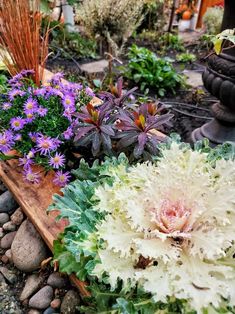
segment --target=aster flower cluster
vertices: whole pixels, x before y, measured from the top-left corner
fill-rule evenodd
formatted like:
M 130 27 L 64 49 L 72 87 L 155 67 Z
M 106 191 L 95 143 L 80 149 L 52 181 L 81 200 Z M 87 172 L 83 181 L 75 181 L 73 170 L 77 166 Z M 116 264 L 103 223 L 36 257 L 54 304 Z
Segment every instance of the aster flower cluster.
M 13 149 L 17 151 L 22 155 L 19 159 L 19 165 L 23 167 L 24 176 L 27 181 L 38 183 L 40 178 L 39 173 L 34 173 L 32 165 L 37 164 L 44 166 L 46 170 L 54 169 L 56 172 L 54 183 L 63 186 L 67 183 L 70 177 L 70 173 L 63 170 L 66 166 L 66 157 L 64 153 L 65 149 L 70 145 L 74 135 L 73 129 L 77 118 L 73 115 L 79 110 L 80 106 L 87 104 L 94 95 L 91 89 L 87 88 L 83 88 L 82 84 L 63 82 L 63 73 L 57 73 L 44 86 L 36 87 L 30 77 L 33 72 L 29 70 L 24 70 L 8 81 L 9 87 L 8 95 L 2 95 L 0 101 L 0 123 L 1 127 L 0 136 L 0 154 L 6 154 Z
M 76 172 L 78 179 L 65 188 L 63 196 L 55 196 L 51 209 L 61 209 L 61 216 L 69 219 L 71 225 L 66 228 L 60 245 L 56 247 L 56 260 L 63 262 L 63 271 L 72 272 L 71 263 L 80 279 L 91 280 L 90 289 L 94 288 L 94 296 L 99 307 L 100 298 L 97 286 L 100 285 L 103 303 L 110 296 L 108 300 L 115 303 L 111 310 L 119 309 L 122 305 L 131 310 L 124 313 L 208 313 L 234 313 L 235 307 L 235 157 L 232 145 L 214 149 L 198 147 L 194 150 L 187 144 L 173 142 L 161 146 L 161 153 L 157 161 L 138 164 L 130 166 L 124 155 L 116 159 L 109 159 L 102 165 L 94 164 L 91 168 L 83 164 Z M 158 312 L 160 304 L 167 304 L 173 299 L 180 302 L 187 302 L 187 311 L 184 307 Z M 141 293 L 135 301 L 135 294 Z M 146 303 L 152 306 L 146 308 Z M 66 254 L 68 261 L 64 260 Z

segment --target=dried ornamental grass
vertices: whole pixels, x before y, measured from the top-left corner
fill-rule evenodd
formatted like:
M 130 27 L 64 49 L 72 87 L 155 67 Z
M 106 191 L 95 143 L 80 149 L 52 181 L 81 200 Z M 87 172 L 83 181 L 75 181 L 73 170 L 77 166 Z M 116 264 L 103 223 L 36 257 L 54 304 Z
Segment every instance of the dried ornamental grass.
M 0 0 L 0 44 L 2 47 L 0 54 L 12 77 L 23 70 L 29 70 L 33 69 L 35 73 L 34 76 L 34 80 L 38 86 L 41 79 L 42 79 L 46 58 L 48 54 L 48 40 L 49 30 L 47 29 L 42 39 L 41 37 L 40 30 L 42 16 L 40 12 L 40 0 L 35 0 L 31 1 L 25 0 Z

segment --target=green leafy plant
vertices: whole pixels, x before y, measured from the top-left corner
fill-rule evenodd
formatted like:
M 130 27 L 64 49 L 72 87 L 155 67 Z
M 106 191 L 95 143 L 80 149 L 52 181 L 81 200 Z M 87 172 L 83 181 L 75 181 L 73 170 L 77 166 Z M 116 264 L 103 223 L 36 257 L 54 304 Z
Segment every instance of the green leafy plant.
M 124 69 L 123 74 L 128 79 L 137 83 L 140 87 L 141 91 L 143 91 L 148 87 L 152 88 L 155 93 L 159 96 L 163 97 L 167 92 L 175 93 L 177 89 L 183 84 L 184 84 L 184 80 L 182 76 L 176 72 L 172 65 L 171 59 L 167 58 L 159 58 L 156 54 L 145 48 L 140 47 L 133 45 L 129 50 L 128 55 L 129 60 L 126 69 Z
M 72 57 L 77 59 L 80 58 L 95 58 L 97 55 L 97 44 L 95 40 L 89 37 L 82 35 L 78 32 L 68 32 L 65 27 L 66 26 L 57 21 L 51 21 L 49 25 L 51 30 L 50 34 L 49 47 L 51 51 L 56 55 L 59 50 L 60 56 L 65 58 Z M 46 17 L 43 22 L 43 26 L 47 28 L 48 22 Z
M 185 63 L 191 63 L 195 61 L 196 61 L 196 55 L 188 52 L 187 52 L 179 54 L 176 55 L 176 59 L 178 62 Z
M 89 284 L 88 288 L 91 293 L 87 306 L 80 308 L 83 313 L 136 314 L 164 313 L 185 314 L 208 313 L 234 313 L 235 308 L 234 291 L 235 275 L 234 242 L 235 232 L 233 226 L 235 218 L 234 206 L 235 154 L 234 145 L 230 143 L 211 149 L 206 141 L 197 143 L 193 150 L 189 144 L 182 143 L 175 137 L 162 145 L 159 155 L 155 162 L 130 165 L 127 158 L 122 154 L 117 158 L 108 158 L 101 164 L 97 161 L 91 166 L 82 161 L 79 168 L 73 172 L 76 180 L 63 188 L 63 195 L 54 195 L 54 201 L 49 210 L 60 210 L 58 219 L 66 218 L 70 223 L 56 242 L 54 248 L 54 260 L 59 263 L 60 270 L 69 274 L 74 272 L 80 280 L 86 280 Z
M 179 37 L 177 34 L 167 33 L 164 34 L 158 38 L 158 44 L 161 50 L 165 51 L 174 50 L 172 51 L 184 52 L 185 50 L 183 43 L 183 42 Z

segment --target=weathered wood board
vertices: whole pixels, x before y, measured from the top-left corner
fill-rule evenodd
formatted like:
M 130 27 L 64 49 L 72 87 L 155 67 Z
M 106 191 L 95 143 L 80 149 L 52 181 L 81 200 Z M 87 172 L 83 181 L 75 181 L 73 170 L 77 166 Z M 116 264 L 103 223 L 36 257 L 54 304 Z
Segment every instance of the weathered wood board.
M 42 181 L 38 184 L 31 184 L 24 181 L 22 174 L 22 167 L 18 167 L 18 163 L 17 160 L 10 160 L 6 162 L 0 162 L 0 179 L 12 193 L 23 211 L 34 225 L 50 249 L 51 251 L 53 247 L 53 241 L 57 238 L 58 234 L 62 232 L 67 224 L 67 221 L 63 220 L 56 222 L 55 218 L 58 214 L 58 212 L 53 212 L 47 213 L 46 210 L 51 203 L 53 194 L 59 193 L 59 188 L 53 184 L 52 180 L 53 172 L 42 176 Z M 71 275 L 70 277 L 72 281 L 84 296 L 89 295 L 85 288 L 85 284 L 77 279 L 75 275 Z M 37 171 L 43 173 L 42 169 L 37 167 Z

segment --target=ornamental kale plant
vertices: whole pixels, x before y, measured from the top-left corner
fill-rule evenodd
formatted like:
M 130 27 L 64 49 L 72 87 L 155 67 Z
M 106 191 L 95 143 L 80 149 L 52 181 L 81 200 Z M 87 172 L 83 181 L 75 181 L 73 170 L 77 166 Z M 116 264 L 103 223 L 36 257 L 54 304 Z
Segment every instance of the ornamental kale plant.
M 129 49 L 128 56 L 129 62 L 128 60 L 127 68 L 123 70 L 123 75 L 131 81 L 133 81 L 140 86 L 141 91 L 143 91 L 148 87 L 152 89 L 158 96 L 163 97 L 166 93 L 170 92 L 175 94 L 177 89 L 184 84 L 184 80 L 182 76 L 176 72 L 171 63 L 169 58 L 159 58 L 156 54 L 145 48 L 143 48 L 134 45 Z
M 235 228 L 235 154 L 233 145 L 228 144 L 212 149 L 210 147 L 197 144 L 193 150 L 188 144 L 172 141 L 161 145 L 159 157 L 154 161 L 130 165 L 128 160 L 123 154 L 117 158 L 108 158 L 101 164 L 95 162 L 91 168 L 83 161 L 73 175 L 78 178 L 63 189 L 63 196 L 55 195 L 51 210 L 60 210 L 59 218 L 66 218 L 70 223 L 54 245 L 54 258 L 59 264 L 60 270 L 69 274 L 74 272 L 80 280 L 86 280 L 89 284 L 88 288 L 92 294 L 88 307 L 83 307 L 84 313 L 128 313 L 138 314 L 171 313 L 177 314 L 234 313 L 235 309 Z
M 2 94 L 0 101 L 0 157 L 4 157 L 10 150 L 15 150 L 20 154 L 19 161 L 19 165 L 23 166 L 25 180 L 32 182 L 39 182 L 39 174 L 34 172 L 32 166 L 35 164 L 42 165 L 46 171 L 53 169 L 57 171 L 55 177 L 54 183 L 62 186 L 66 184 L 69 178 L 69 173 L 61 170 L 65 168 L 66 162 L 66 155 L 72 143 L 74 135 L 73 128 L 76 121 L 74 113 L 78 111 L 80 107 L 90 101 L 93 95 L 91 89 L 84 89 L 81 84 L 71 83 L 63 83 L 62 80 L 63 75 L 60 73 L 56 74 L 45 86 L 36 87 L 30 77 L 33 71 L 23 71 L 8 81 L 10 88 L 7 94 Z

